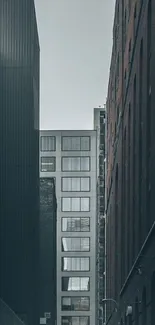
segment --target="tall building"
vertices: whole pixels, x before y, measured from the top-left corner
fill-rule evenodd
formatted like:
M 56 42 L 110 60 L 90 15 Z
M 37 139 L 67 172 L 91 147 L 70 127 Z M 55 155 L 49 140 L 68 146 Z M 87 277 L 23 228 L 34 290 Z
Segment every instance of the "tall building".
M 155 133 L 155 112 L 153 108 L 155 93 L 154 89 L 155 85 L 155 44 L 154 40 L 155 32 L 154 24 L 155 10 L 155 0 L 137 1 L 117 1 L 116 2 L 113 36 L 114 41 L 113 46 L 107 102 L 108 128 L 107 137 L 107 222 L 107 296 L 110 300 L 107 318 L 107 324 L 116 324 L 118 320 L 123 324 L 155 324 L 155 261 L 154 257 L 155 237 L 155 216 L 154 209 L 155 175 L 154 169 L 155 161 L 155 145 L 153 140 Z
M 55 182 L 54 178 L 47 178 L 40 178 L 40 268 L 41 272 L 40 277 L 40 294 L 39 292 L 40 305 L 39 309 L 40 315 L 40 323 L 45 322 L 49 325 L 56 325 L 56 218 L 56 214 L 57 206 L 55 188 Z
M 28 324 L 34 325 L 38 323 L 38 306 L 37 302 L 38 278 L 39 220 L 39 107 L 39 45 L 34 4 L 34 0 L 0 0 L 0 41 L 0 110 L 0 296 L 9 307 L 23 320 Z
M 57 325 L 89 325 L 94 325 L 96 320 L 96 229 L 96 131 L 92 131 L 41 131 L 40 138 L 41 151 L 40 152 L 40 173 L 41 177 L 54 177 L 56 184 L 57 210 Z
M 102 301 L 105 296 L 105 143 L 106 111 L 105 106 L 99 107 L 94 108 L 94 128 L 97 133 L 97 238 L 98 242 L 96 247 L 97 249 L 97 302 L 96 306 L 97 310 L 97 324 L 103 325 L 105 318 L 105 309 Z

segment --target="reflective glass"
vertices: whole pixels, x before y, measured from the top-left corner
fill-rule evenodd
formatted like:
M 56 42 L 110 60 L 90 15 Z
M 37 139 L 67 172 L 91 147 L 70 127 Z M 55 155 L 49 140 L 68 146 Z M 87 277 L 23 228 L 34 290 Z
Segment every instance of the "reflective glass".
M 41 157 L 41 171 L 44 172 L 55 172 L 56 166 L 56 158 L 54 157 Z
M 72 169 L 70 170 L 75 171 L 80 171 L 80 157 L 73 157 L 71 158 L 72 160 Z
M 88 177 L 83 177 L 85 178 L 81 178 L 81 191 L 89 191 L 90 189 L 90 178 Z
M 80 178 L 76 177 L 77 178 L 72 178 L 72 182 L 71 191 L 80 191 Z
M 71 211 L 71 198 L 62 198 L 62 211 Z
M 63 157 L 62 160 L 62 171 L 71 171 L 72 169 L 72 158 L 70 157 Z
M 80 297 L 63 297 L 62 300 L 62 308 L 60 308 L 64 311 L 89 311 L 90 309 L 90 302 L 89 297 L 82 297 L 78 296 Z
M 85 232 L 90 231 L 90 218 L 88 217 L 70 217 L 68 218 L 62 218 L 62 231 L 75 232 L 83 232 L 81 231 Z
M 62 137 L 62 150 L 67 151 L 71 150 L 72 143 L 71 142 L 71 137 Z
M 89 257 L 63 257 L 62 260 L 62 271 L 89 271 L 90 266 L 89 263 Z
M 81 211 L 89 211 L 90 210 L 90 206 L 88 205 L 90 205 L 89 198 L 81 198 Z
M 62 191 L 71 191 L 71 186 L 72 182 L 71 178 L 67 177 L 63 177 L 65 178 L 62 178 Z
M 89 284 L 90 280 L 89 277 L 62 277 L 62 291 L 89 291 L 90 289 L 90 282 Z
M 80 200 L 82 199 L 78 198 L 71 198 L 72 203 L 71 210 L 72 211 L 80 211 Z
M 62 316 L 61 324 L 64 325 L 89 325 L 89 316 Z
M 72 141 L 71 150 L 75 151 L 73 150 L 77 151 L 75 150 L 80 150 L 80 137 L 72 137 Z
M 90 169 L 90 158 L 88 157 L 81 157 L 81 171 L 89 171 Z
M 89 238 L 78 237 L 74 238 L 76 237 L 63 237 L 62 240 L 62 251 L 66 251 L 67 253 L 67 251 L 75 252 L 78 251 L 76 252 L 84 251 L 82 252 L 86 251 L 86 252 L 90 250 L 90 242 Z
M 41 151 L 55 151 L 56 147 L 56 138 L 52 136 L 41 136 L 41 143 L 40 141 L 41 147 Z
M 81 150 L 84 151 L 89 151 L 90 149 L 90 137 L 81 137 Z

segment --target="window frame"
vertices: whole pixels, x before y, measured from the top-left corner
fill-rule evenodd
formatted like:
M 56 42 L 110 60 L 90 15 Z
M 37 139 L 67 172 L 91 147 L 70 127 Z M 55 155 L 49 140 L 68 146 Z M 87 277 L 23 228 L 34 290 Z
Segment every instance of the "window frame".
M 41 135 L 40 138 L 40 151 L 43 152 L 55 152 L 56 150 L 56 138 L 57 137 L 53 136 L 48 135 L 50 136 L 47 135 L 43 136 L 45 135 Z M 53 138 L 54 140 L 54 149 L 52 150 L 48 150 L 44 149 L 43 151 L 42 144 L 43 143 L 42 140 L 44 138 Z
M 61 197 L 61 212 L 68 212 L 66 213 L 71 212 L 90 212 L 90 196 L 80 197 L 82 196 L 78 197 L 71 197 L 65 196 L 67 197 Z M 72 210 L 72 199 L 76 199 L 74 198 L 79 199 L 80 199 L 80 209 L 78 210 Z M 88 210 L 81 210 L 81 199 L 89 199 L 89 206 Z M 69 210 L 63 210 L 63 199 L 71 199 L 71 201 L 70 205 L 71 209 Z
M 41 172 L 50 173 L 56 172 L 56 156 L 41 156 L 40 163 L 40 170 Z M 53 159 L 54 159 L 54 170 L 53 171 L 49 170 L 48 172 L 46 169 L 46 171 L 42 169 L 42 165 L 43 165 L 42 161 L 44 158 Z M 44 164 L 45 166 L 45 163 Z
M 61 291 L 64 292 L 90 292 L 90 276 L 62 276 L 61 279 Z M 65 278 L 72 279 L 75 278 L 82 279 L 86 278 L 84 279 L 89 279 L 89 283 L 88 281 L 89 285 L 88 290 L 79 290 L 81 289 L 75 290 L 70 290 L 66 291 L 62 289 L 63 285 L 63 280 Z
M 62 217 L 61 220 L 61 231 L 65 233 L 70 232 L 76 233 L 79 232 L 85 233 L 83 232 L 90 232 L 90 217 Z M 89 221 L 89 230 L 88 231 L 84 230 L 81 230 L 81 220 L 80 221 L 80 231 L 78 230 L 74 230 L 72 229 L 71 231 L 67 231 L 63 230 L 63 219 L 72 219 L 70 220 L 74 219 L 88 219 Z
M 61 151 L 65 152 L 66 150 L 66 152 L 71 151 L 79 152 L 80 151 L 91 151 L 91 136 L 89 135 L 82 136 L 78 136 L 74 135 L 76 136 L 61 136 Z M 75 149 L 77 150 L 73 149 L 65 149 L 64 151 L 63 146 L 63 139 L 65 138 L 71 139 L 76 138 L 80 138 L 80 149 Z M 82 138 L 88 138 L 89 140 L 89 150 L 85 150 L 81 149 L 82 145 L 81 147 L 81 142 Z
M 61 191 L 64 192 L 90 192 L 91 190 L 91 181 L 90 176 L 71 176 L 73 177 L 67 176 L 63 176 L 65 177 L 61 177 Z M 71 179 L 71 183 L 73 179 L 80 179 L 80 189 L 78 190 L 71 190 L 73 189 L 67 190 L 63 190 L 63 179 Z M 81 187 L 81 183 L 82 179 L 88 179 L 89 181 L 89 190 L 82 190 Z
M 65 315 L 61 316 L 61 325 L 64 325 L 63 318 L 67 318 L 66 319 L 68 318 L 68 322 L 67 325 L 70 323 L 72 325 L 75 323 L 72 321 L 72 318 L 79 318 L 78 325 L 82 325 L 82 322 L 80 322 L 80 318 L 87 318 L 88 320 L 87 325 L 90 325 L 90 316 L 85 315 L 83 316 L 79 315 L 81 316 L 79 316 Z
M 62 156 L 61 159 L 61 171 L 64 172 L 90 172 L 91 170 L 91 160 L 90 158 L 92 157 L 88 156 Z M 63 169 L 63 159 L 65 158 L 67 159 L 72 158 L 70 159 L 75 158 L 80 158 L 80 170 L 74 170 L 76 169 L 72 170 L 69 170 Z M 81 158 L 88 158 L 89 160 L 89 169 L 87 170 L 81 169 Z
M 79 312 L 85 312 L 90 311 L 90 296 L 62 296 L 61 299 L 61 311 L 65 311 L 74 312 L 72 311 Z M 89 303 L 89 308 L 87 310 L 79 309 L 77 310 L 72 308 L 73 304 L 72 301 L 72 297 L 73 299 L 75 298 L 79 298 L 81 302 L 81 298 L 87 298 Z M 66 310 L 62 308 L 63 306 L 63 298 L 70 298 L 71 300 L 71 308 L 70 310 Z
M 73 252 L 79 253 L 84 252 L 84 253 L 88 252 L 89 254 L 90 250 L 90 246 L 91 244 L 90 237 L 89 236 L 85 237 L 78 237 L 66 236 L 68 237 L 61 237 L 61 252 L 63 253 L 70 252 L 68 253 L 72 252 L 75 253 Z M 83 239 L 88 239 L 89 241 L 89 249 L 87 250 L 69 250 L 65 251 L 62 249 L 63 245 L 63 238 L 65 239 L 66 238 L 81 239 L 85 238 Z M 80 246 L 81 248 L 81 244 L 80 242 Z
M 64 272 L 74 272 L 72 273 L 77 272 L 81 272 L 85 273 L 86 272 L 90 272 L 90 256 L 73 256 L 75 257 L 71 256 L 62 256 L 61 259 L 61 271 Z M 89 266 L 87 270 L 79 270 L 81 269 L 77 270 L 71 270 L 73 269 L 69 270 L 64 270 L 63 267 L 63 259 L 66 259 L 64 258 L 72 259 L 76 259 L 80 258 L 78 259 L 84 259 L 82 258 L 88 259 L 89 263 Z M 81 260 L 80 262 L 80 267 L 81 265 Z

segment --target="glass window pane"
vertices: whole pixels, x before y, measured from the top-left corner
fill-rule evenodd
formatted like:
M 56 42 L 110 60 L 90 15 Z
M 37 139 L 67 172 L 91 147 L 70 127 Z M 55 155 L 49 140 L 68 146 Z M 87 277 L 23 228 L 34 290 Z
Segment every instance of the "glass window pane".
M 62 218 L 62 231 L 68 231 L 68 224 L 70 220 L 70 218 Z
M 62 198 L 62 211 L 71 211 L 71 198 Z
M 72 240 L 71 242 L 72 238 L 62 238 L 62 251 L 72 251 Z
M 80 191 L 80 178 L 79 178 L 75 177 L 77 178 L 72 178 L 72 191 Z
M 80 157 L 73 157 L 71 158 L 72 160 L 72 166 L 71 170 L 74 171 L 80 171 Z
M 81 198 L 81 211 L 89 211 L 90 210 L 89 203 L 89 198 Z
M 71 298 L 69 297 L 63 297 L 62 300 L 62 310 L 65 311 L 71 311 Z
M 56 166 L 56 158 L 54 157 L 41 157 L 41 171 L 44 172 L 55 172 Z
M 88 177 L 89 178 L 85 177 L 83 178 L 81 178 L 81 191 L 89 191 L 90 189 L 90 178 Z
M 89 171 L 90 169 L 90 162 L 89 157 L 81 157 L 81 171 Z
M 81 278 L 81 282 L 80 287 L 81 291 L 89 291 L 89 278 L 87 277 L 83 278 L 85 277 Z
M 71 144 L 72 146 L 71 141 L 71 137 L 62 137 L 62 149 L 63 151 L 67 151 L 71 150 Z
M 81 137 L 81 151 L 89 151 L 90 149 L 90 137 Z
M 80 325 L 79 318 L 80 317 L 72 317 L 72 325 Z
M 73 198 L 71 199 L 72 201 L 71 211 L 80 211 L 80 198 Z
M 77 151 L 75 150 L 80 150 L 80 137 L 72 137 L 71 141 L 72 139 L 72 150 L 75 151 L 73 150 Z
M 41 151 L 55 151 L 56 147 L 55 149 L 55 144 L 56 138 L 52 136 L 41 136 Z
M 90 307 L 89 297 L 81 297 L 81 306 L 80 306 L 82 311 L 87 311 L 91 308 Z
M 85 232 L 90 231 L 90 219 L 88 218 L 81 218 L 81 231 L 87 231 Z
M 65 177 L 63 178 L 62 179 L 62 191 L 71 191 L 71 186 L 72 188 L 71 184 L 72 184 L 71 178 Z
M 78 325 L 89 325 L 89 319 L 86 315 L 85 317 L 80 317 L 80 324 Z
M 81 238 L 81 251 L 89 251 L 90 249 L 90 242 L 89 238 Z
M 68 157 L 63 157 L 62 160 L 62 171 L 71 171 L 72 169 L 72 158 Z

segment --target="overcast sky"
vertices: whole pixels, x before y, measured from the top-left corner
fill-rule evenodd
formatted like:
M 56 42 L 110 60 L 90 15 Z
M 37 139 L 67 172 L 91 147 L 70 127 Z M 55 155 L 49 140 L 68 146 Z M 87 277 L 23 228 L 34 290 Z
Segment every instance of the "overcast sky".
M 112 31 L 114 8 L 115 0 L 35 0 L 36 5 L 41 54 L 41 76 L 40 74 L 41 86 L 40 104 L 41 112 L 41 129 L 89 129 L 93 128 L 93 107 L 104 104 L 106 99 L 112 44 Z

